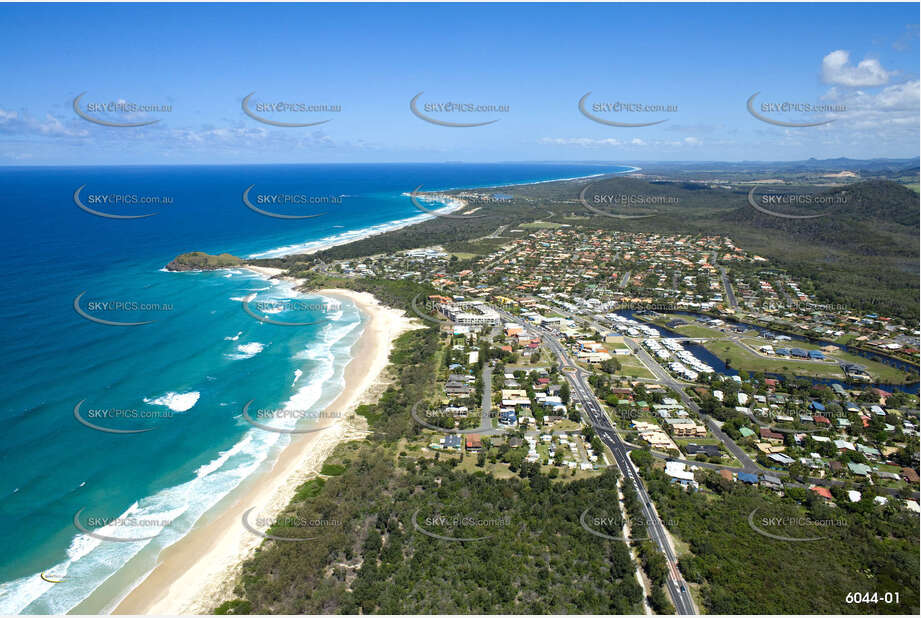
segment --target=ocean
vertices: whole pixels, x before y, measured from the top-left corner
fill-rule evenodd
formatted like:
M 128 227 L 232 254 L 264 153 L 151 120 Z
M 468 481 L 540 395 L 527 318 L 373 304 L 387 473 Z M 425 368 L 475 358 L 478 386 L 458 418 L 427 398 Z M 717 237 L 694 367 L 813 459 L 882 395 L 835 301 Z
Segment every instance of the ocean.
M 323 411 L 342 389 L 344 368 L 363 325 L 356 306 L 297 294 L 290 285 L 238 269 L 209 272 L 167 272 L 163 268 L 175 255 L 194 250 L 247 257 L 284 255 L 366 236 L 430 217 L 413 207 L 406 194 L 422 184 L 425 191 L 542 181 L 627 171 L 626 167 L 596 164 L 413 164 L 0 168 L 0 203 L 4 216 L 0 289 L 8 302 L 0 306 L 0 339 L 4 352 L 0 405 L 0 614 L 106 612 L 155 565 L 160 550 L 176 542 L 243 480 L 271 463 L 288 441 L 287 434 L 255 428 L 241 416 L 248 401 L 254 410 Z M 278 322 L 316 322 L 294 328 L 257 320 L 241 308 L 250 296 Z M 251 186 L 251 204 L 283 215 L 324 214 L 309 219 L 282 219 L 256 214 L 243 203 L 242 194 Z M 76 195 L 83 207 L 107 214 L 153 217 L 115 219 L 91 215 L 76 204 Z M 74 305 L 86 315 L 107 322 L 147 322 L 132 326 L 105 324 L 80 316 Z M 276 418 L 268 424 L 291 428 L 292 418 Z

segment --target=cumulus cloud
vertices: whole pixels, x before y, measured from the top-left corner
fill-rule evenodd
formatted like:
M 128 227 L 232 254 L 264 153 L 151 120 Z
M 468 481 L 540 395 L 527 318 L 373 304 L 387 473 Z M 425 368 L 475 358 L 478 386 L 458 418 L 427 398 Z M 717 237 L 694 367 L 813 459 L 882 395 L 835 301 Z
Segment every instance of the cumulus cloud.
M 0 109 L 0 134 L 15 136 L 34 136 L 38 135 L 52 137 L 84 137 L 88 135 L 88 131 L 83 127 L 79 126 L 73 119 L 66 124 L 50 114 L 46 114 L 44 119 L 35 118 L 25 113 Z
M 824 83 L 835 84 L 851 87 L 859 87 L 880 86 L 887 83 L 894 73 L 884 69 L 877 59 L 864 59 L 856 65 L 849 64 L 849 52 L 842 50 L 834 50 L 822 59 L 822 76 Z
M 841 117 L 847 127 L 854 129 L 861 129 L 878 131 L 890 128 L 901 130 L 910 129 L 917 134 L 919 112 L 921 112 L 921 81 L 915 80 L 888 86 L 877 92 L 867 92 L 863 90 L 842 90 L 834 87 L 825 95 L 824 99 L 846 107 L 847 113 Z M 878 133 L 880 138 L 888 137 L 887 133 Z

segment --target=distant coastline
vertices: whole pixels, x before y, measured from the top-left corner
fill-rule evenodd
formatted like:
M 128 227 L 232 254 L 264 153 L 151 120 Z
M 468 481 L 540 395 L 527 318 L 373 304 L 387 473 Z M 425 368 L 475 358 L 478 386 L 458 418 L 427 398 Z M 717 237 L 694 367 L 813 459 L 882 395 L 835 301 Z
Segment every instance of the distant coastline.
M 371 237 L 384 234 L 433 219 L 438 215 L 420 213 L 416 215 L 388 223 L 345 232 L 313 241 L 291 245 L 287 245 L 247 255 L 247 259 L 259 259 L 284 257 L 290 255 L 309 255 L 332 248 L 345 245 Z M 557 178 L 526 182 L 497 184 L 469 187 L 456 187 L 426 190 L 421 193 L 428 196 L 443 194 L 450 191 L 481 190 L 500 189 L 506 187 L 516 187 L 557 182 L 568 182 L 613 175 L 632 173 L 643 169 L 635 166 L 623 166 L 629 169 L 570 177 Z M 465 207 L 466 203 L 454 198 L 445 201 L 428 198 L 426 200 L 444 204 L 442 208 L 438 209 L 439 214 L 448 214 Z M 405 192 L 400 194 L 409 198 L 410 192 Z

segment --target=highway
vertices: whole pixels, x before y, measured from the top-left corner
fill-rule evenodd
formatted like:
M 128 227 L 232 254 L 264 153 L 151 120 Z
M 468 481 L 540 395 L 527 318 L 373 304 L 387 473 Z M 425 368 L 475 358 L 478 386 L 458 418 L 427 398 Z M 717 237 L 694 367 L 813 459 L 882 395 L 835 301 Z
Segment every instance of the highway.
M 656 382 L 664 385 L 676 392 L 684 405 L 702 419 L 710 431 L 723 443 L 726 448 L 742 465 L 746 472 L 759 472 L 758 464 L 722 430 L 717 422 L 708 415 L 702 413 L 698 405 L 684 390 L 688 385 L 678 381 L 666 370 L 640 345 L 633 339 L 625 336 L 624 341 L 637 357 L 653 373 Z M 570 318 L 587 322 L 589 326 L 602 333 L 612 330 L 595 322 L 589 318 L 578 316 L 557 307 L 555 311 Z
M 634 486 L 646 520 L 649 537 L 665 556 L 668 566 L 669 575 L 666 583 L 670 596 L 678 614 L 687 615 L 697 614 L 690 592 L 677 567 L 677 558 L 669 542 L 663 525 L 640 477 L 628 454 L 629 449 L 616 432 L 591 387 L 586 381 L 586 372 L 577 366 L 555 336 L 547 329 L 533 325 L 499 308 L 500 313 L 506 320 L 521 324 L 529 333 L 539 335 L 559 359 L 563 374 L 570 383 L 572 399 L 581 404 L 584 414 L 595 429 L 598 436 L 612 452 L 616 463 L 626 481 Z
M 479 427 L 483 432 L 493 430 L 491 414 L 492 404 L 492 381 L 493 367 L 488 358 L 483 358 L 483 367 L 481 376 L 482 384 L 481 415 L 481 422 Z M 494 327 L 488 336 L 488 343 L 492 343 L 494 335 L 498 332 L 498 328 Z
M 726 294 L 726 298 L 731 309 L 738 309 L 738 304 L 734 292 L 725 267 L 719 266 L 723 284 Z

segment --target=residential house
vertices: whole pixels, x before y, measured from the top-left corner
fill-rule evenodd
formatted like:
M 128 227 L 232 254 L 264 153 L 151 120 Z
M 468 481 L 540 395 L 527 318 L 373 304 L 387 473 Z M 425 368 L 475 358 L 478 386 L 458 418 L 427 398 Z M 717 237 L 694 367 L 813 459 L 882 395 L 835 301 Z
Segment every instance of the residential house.
M 773 431 L 769 428 L 765 427 L 761 427 L 759 432 L 762 439 L 767 441 L 772 444 L 778 445 L 783 443 L 784 439 L 783 434 Z

